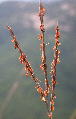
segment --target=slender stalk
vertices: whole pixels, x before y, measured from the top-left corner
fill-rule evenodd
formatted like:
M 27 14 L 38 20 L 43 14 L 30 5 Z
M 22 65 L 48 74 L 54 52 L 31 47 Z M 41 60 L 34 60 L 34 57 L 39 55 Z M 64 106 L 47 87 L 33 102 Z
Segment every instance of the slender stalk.
M 45 82 L 45 96 L 47 96 L 48 95 L 50 86 L 49 85 L 47 75 L 47 69 L 46 58 L 46 54 L 45 41 L 45 33 L 44 20 L 44 16 L 46 11 L 42 4 L 41 0 L 40 0 L 39 5 L 39 10 L 40 24 L 40 30 L 41 32 L 39 36 L 39 40 L 41 40 L 40 48 L 41 50 L 41 65 L 40 66 L 41 70 L 45 71 L 44 72 Z
M 54 58 L 51 64 L 51 76 L 52 80 L 51 83 L 52 81 L 51 87 L 52 87 L 51 91 L 50 104 L 50 111 L 49 115 L 48 115 L 50 119 L 52 119 L 53 113 L 55 106 L 54 107 L 56 97 L 55 93 L 55 89 L 57 82 L 57 73 L 56 72 L 57 68 L 57 64 L 61 63 L 60 62 L 60 49 L 59 51 L 58 46 L 62 45 L 61 44 L 59 41 L 60 35 L 58 23 L 57 24 L 56 29 L 55 40 L 55 44 L 53 48 L 54 52 Z
M 9 31 L 11 36 L 13 40 L 11 40 L 13 44 L 14 42 L 14 47 L 16 50 L 17 48 L 20 54 L 20 57 L 19 58 L 21 65 L 22 63 L 26 72 L 26 76 L 30 76 L 33 81 L 35 82 L 35 88 L 36 88 L 38 93 L 40 94 L 41 98 L 44 98 L 45 103 L 46 101 L 44 97 L 44 92 L 41 86 L 40 85 L 40 80 L 36 77 L 33 69 L 27 59 L 27 57 L 25 53 L 24 53 L 20 47 L 19 43 L 18 42 L 14 33 L 14 32 L 11 27 L 7 26 L 8 31 Z

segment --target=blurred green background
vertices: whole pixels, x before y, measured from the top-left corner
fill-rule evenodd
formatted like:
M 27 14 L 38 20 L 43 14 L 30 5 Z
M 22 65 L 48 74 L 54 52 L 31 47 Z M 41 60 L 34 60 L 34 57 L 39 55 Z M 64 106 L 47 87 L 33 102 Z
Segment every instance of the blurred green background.
M 13 48 L 13 46 L 11 42 L 11 37 L 10 37 L 8 32 L 5 27 L 5 26 L 10 25 L 14 30 L 18 40 L 21 45 L 22 48 L 26 53 L 31 64 L 35 71 L 35 72 L 39 78 L 43 81 L 43 76 L 41 72 L 40 74 L 39 64 L 40 66 L 40 57 L 41 55 L 39 45 L 40 43 L 37 37 L 40 32 L 39 29 L 40 21 L 39 23 L 38 10 L 38 2 L 34 1 L 29 2 L 13 1 L 4 2 L 0 3 L 0 119 L 47 119 L 47 114 L 46 116 L 47 111 L 45 105 L 41 102 L 37 93 L 35 89 L 34 88 L 34 84 L 31 80 L 30 78 L 26 78 L 24 73 L 23 66 L 19 63 L 18 59 L 19 55 L 17 51 Z M 63 0 L 51 2 L 50 0 L 48 2 L 44 3 L 44 5 L 47 10 L 46 17 L 45 15 L 46 33 L 46 43 L 48 42 L 51 44 L 46 47 L 47 53 L 48 73 L 49 75 L 50 69 L 50 65 L 53 57 L 53 53 L 52 48 L 54 44 L 54 40 L 55 28 L 57 20 L 59 20 L 59 24 L 61 33 L 61 37 L 60 41 L 62 44 L 60 48 L 61 52 L 61 63 L 58 65 L 57 70 L 58 84 L 56 88 L 56 93 L 57 97 L 55 105 L 55 111 L 54 118 L 52 119 L 76 119 L 76 66 L 76 0 Z M 50 82 L 50 79 L 51 81 L 50 75 L 48 77 Z

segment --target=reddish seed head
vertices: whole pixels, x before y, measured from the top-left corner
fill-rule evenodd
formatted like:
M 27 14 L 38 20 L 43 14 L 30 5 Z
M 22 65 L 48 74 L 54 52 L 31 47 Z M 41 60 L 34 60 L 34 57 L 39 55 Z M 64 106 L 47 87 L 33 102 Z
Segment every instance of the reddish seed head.
M 41 40 L 43 39 L 43 34 L 39 34 L 38 39 Z
M 43 23 L 42 25 L 41 23 L 40 30 L 44 32 L 45 31 Z
M 51 119 L 52 119 L 52 113 L 51 111 L 48 115 L 48 118 Z
M 44 16 L 46 12 L 46 10 L 43 6 L 41 2 L 39 8 L 40 12 L 39 10 L 39 16 Z
M 55 107 L 54 109 L 54 105 L 51 105 L 51 111 L 54 111 Z
M 40 87 L 38 88 L 37 89 L 38 93 L 40 93 L 40 95 L 43 91 L 44 90 Z

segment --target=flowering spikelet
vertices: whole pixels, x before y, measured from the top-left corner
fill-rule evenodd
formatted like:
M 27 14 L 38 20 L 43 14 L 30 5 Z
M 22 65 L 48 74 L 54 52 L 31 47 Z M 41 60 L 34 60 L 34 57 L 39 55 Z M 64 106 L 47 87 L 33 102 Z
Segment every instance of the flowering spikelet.
M 40 36 L 38 37 L 41 42 L 40 46 L 41 52 L 41 62 L 40 69 L 44 72 L 45 80 L 45 91 L 44 92 L 45 96 L 49 96 L 48 95 L 50 89 L 50 86 L 48 82 L 47 75 L 47 70 L 46 57 L 46 52 L 45 45 L 46 47 L 45 42 L 44 34 L 45 30 L 44 23 L 44 18 L 43 20 L 46 10 L 43 6 L 40 0 L 39 9 L 39 10 L 40 24 L 41 22 L 40 27 L 40 31 L 42 32 L 38 35 Z
M 35 83 L 35 87 L 37 90 L 37 91 L 40 95 L 41 99 L 44 98 L 43 102 L 44 101 L 45 103 L 46 100 L 44 96 L 44 92 L 40 85 L 40 80 L 37 78 L 36 77 L 34 73 L 34 71 L 31 66 L 27 59 L 27 57 L 25 53 L 24 53 L 20 47 L 20 46 L 17 40 L 16 41 L 16 36 L 15 36 L 13 31 L 11 27 L 9 26 L 7 26 L 8 31 L 9 31 L 11 36 L 13 40 L 10 41 L 13 43 L 14 43 L 14 47 L 16 50 L 17 48 L 20 54 L 19 59 L 20 63 L 24 65 L 24 68 L 26 72 L 26 76 L 30 76 L 31 78 Z
M 50 104 L 50 113 L 48 115 L 49 118 L 52 119 L 52 114 L 55 108 L 54 106 L 56 97 L 55 93 L 55 89 L 57 82 L 56 68 L 57 66 L 56 65 L 60 63 L 60 49 L 59 51 L 58 46 L 62 45 L 61 44 L 59 41 L 60 36 L 59 27 L 57 23 L 56 29 L 55 40 L 55 44 L 53 48 L 54 52 L 54 58 L 51 64 L 51 78 L 52 76 L 51 85 L 51 91 Z

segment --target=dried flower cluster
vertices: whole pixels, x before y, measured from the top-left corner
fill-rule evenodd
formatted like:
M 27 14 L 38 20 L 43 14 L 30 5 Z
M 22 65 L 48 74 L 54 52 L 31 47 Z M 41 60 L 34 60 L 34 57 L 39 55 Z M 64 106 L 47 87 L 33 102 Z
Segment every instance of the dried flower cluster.
M 14 43 L 14 47 L 16 50 L 17 48 L 20 54 L 19 59 L 20 63 L 24 65 L 24 69 L 26 73 L 25 75 L 28 76 L 32 77 L 31 78 L 35 83 L 35 87 L 37 90 L 37 91 L 40 95 L 42 98 L 44 95 L 43 90 L 40 85 L 40 80 L 35 76 L 34 71 L 31 66 L 27 59 L 27 57 L 25 53 L 24 53 L 20 47 L 19 43 L 18 42 L 14 33 L 14 32 L 10 26 L 7 26 L 8 31 L 9 31 L 11 36 L 13 40 L 10 41 L 13 43 Z
M 40 82 L 41 82 L 36 76 L 32 67 L 31 68 L 31 64 L 28 62 L 26 54 L 23 52 L 18 42 L 14 33 L 14 32 L 10 26 L 7 26 L 8 31 L 9 31 L 12 38 L 12 43 L 14 44 L 14 48 L 17 49 L 18 49 L 19 53 L 20 53 L 19 60 L 21 64 L 23 64 L 25 72 L 26 72 L 26 76 L 30 76 L 32 80 L 33 80 L 35 84 L 35 89 L 36 87 L 37 91 L 39 94 L 42 101 L 45 102 L 45 103 L 47 107 L 48 115 L 49 119 L 52 119 L 53 115 L 53 113 L 55 106 L 54 107 L 56 97 L 55 90 L 55 89 L 57 82 L 57 76 L 56 72 L 57 64 L 61 63 L 60 62 L 60 50 L 57 48 L 62 44 L 59 41 L 60 35 L 58 23 L 55 30 L 56 31 L 55 38 L 55 43 L 53 48 L 54 52 L 54 58 L 51 64 L 51 73 L 50 71 L 51 77 L 51 81 L 50 85 L 49 82 L 47 74 L 47 67 L 46 58 L 47 60 L 46 55 L 46 51 L 45 36 L 45 31 L 44 20 L 44 16 L 46 12 L 46 10 L 43 6 L 41 2 L 40 2 L 39 6 L 39 10 L 40 26 L 40 34 L 38 36 L 39 41 L 40 39 L 41 45 L 40 43 L 41 57 L 41 63 L 40 68 L 43 72 L 44 76 L 44 82 L 45 86 L 44 90 L 41 86 Z M 49 101 L 50 98 L 50 103 Z
M 57 82 L 57 76 L 56 72 L 57 64 L 61 63 L 60 62 L 60 49 L 59 51 L 58 46 L 62 45 L 61 44 L 59 41 L 60 36 L 59 27 L 57 23 L 55 38 L 55 44 L 53 48 L 54 52 L 54 58 L 51 64 L 51 73 L 50 71 L 51 75 L 51 91 L 50 104 L 50 111 L 49 115 L 50 119 L 52 119 L 52 114 L 55 108 L 54 106 L 56 97 L 55 90 L 55 89 Z
M 40 1 L 39 11 L 40 23 L 41 21 L 40 27 L 41 33 L 39 35 L 39 39 L 41 42 L 40 46 L 41 54 L 41 62 L 40 69 L 43 70 L 45 78 L 45 96 L 48 96 L 50 90 L 50 86 L 48 82 L 47 75 L 47 68 L 46 59 L 46 55 L 45 42 L 45 35 L 44 37 L 45 33 L 44 35 L 45 31 L 44 22 L 43 16 L 44 17 L 46 11 L 41 2 Z

